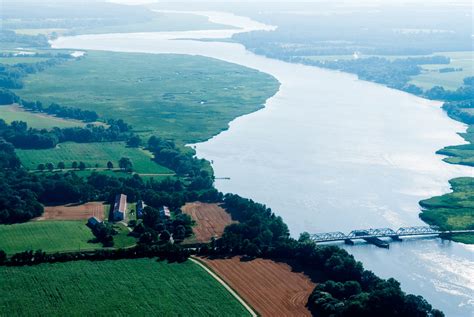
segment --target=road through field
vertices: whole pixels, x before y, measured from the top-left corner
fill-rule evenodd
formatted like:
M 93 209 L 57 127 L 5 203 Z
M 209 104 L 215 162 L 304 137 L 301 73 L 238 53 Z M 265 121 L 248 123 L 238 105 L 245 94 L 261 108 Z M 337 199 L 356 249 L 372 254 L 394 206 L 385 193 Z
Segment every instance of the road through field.
M 208 273 L 217 281 L 227 289 L 231 295 L 235 297 L 248 311 L 251 315 L 253 317 L 257 317 L 257 315 L 254 311 L 227 283 L 226 284 L 223 280 L 207 267 L 204 264 L 203 265 L 199 259 L 192 257 L 191 256 L 190 260 L 198 265 L 202 268 Z

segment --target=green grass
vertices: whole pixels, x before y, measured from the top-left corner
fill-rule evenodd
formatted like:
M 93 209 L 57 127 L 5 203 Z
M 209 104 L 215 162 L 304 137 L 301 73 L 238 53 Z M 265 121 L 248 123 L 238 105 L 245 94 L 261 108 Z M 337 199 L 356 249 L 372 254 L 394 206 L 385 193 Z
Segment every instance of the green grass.
M 27 250 L 42 250 L 46 252 L 75 251 L 84 250 L 102 249 L 102 245 L 98 243 L 89 243 L 94 237 L 91 231 L 86 225 L 86 221 L 67 221 L 60 220 L 56 221 L 33 221 L 21 224 L 5 225 L 0 225 L 0 249 L 4 250 L 8 255 Z M 118 248 L 131 246 L 136 243 L 136 239 L 128 235 L 129 233 L 128 229 L 122 224 L 115 224 L 114 227 L 118 233 L 114 237 L 114 248 Z
M 454 192 L 431 198 L 420 202 L 423 208 L 423 210 L 420 216 L 423 220 L 431 225 L 435 225 L 446 230 L 453 230 L 474 229 L 474 178 L 464 177 L 451 180 L 450 183 Z M 474 235 L 464 235 L 454 236 L 453 240 L 460 242 L 474 244 Z
M 189 261 L 180 264 L 160 262 L 150 259 L 137 259 L 133 260 L 100 261 L 96 262 L 82 261 L 40 265 L 28 267 L 0 267 L 0 310 L 4 316 L 183 316 L 248 316 L 248 313 L 239 302 L 230 295 L 228 291 L 199 266 Z
M 133 170 L 138 173 L 157 174 L 169 174 L 174 172 L 152 161 L 152 153 L 141 149 L 126 147 L 125 143 L 121 142 L 76 143 L 69 142 L 60 144 L 55 148 L 51 149 L 33 150 L 15 150 L 25 168 L 36 171 L 38 164 L 52 162 L 56 167 L 58 162 L 65 162 L 66 168 L 70 168 L 73 161 L 83 161 L 88 168 L 93 168 L 97 163 L 100 168 L 105 168 L 109 159 L 113 163 L 115 168 L 119 168 L 118 163 L 121 157 L 129 157 L 133 164 Z
M 474 70 L 473 66 L 474 60 L 474 53 L 469 51 L 465 52 L 440 52 L 433 55 L 443 55 L 451 58 L 451 63 L 447 65 L 422 65 L 423 70 L 421 74 L 414 76 L 410 82 L 424 89 L 429 89 L 435 86 L 442 86 L 446 89 L 455 90 L 461 86 L 465 77 L 474 76 Z M 462 68 L 462 71 L 443 73 L 439 73 L 439 69 L 447 67 Z
M 207 140 L 227 128 L 230 121 L 237 117 L 260 109 L 268 98 L 278 91 L 279 84 L 272 76 L 237 65 L 203 57 L 193 56 L 100 52 L 90 51 L 83 59 L 66 62 L 25 78 L 25 88 L 14 91 L 27 100 L 40 100 L 46 104 L 53 102 L 68 106 L 97 111 L 104 118 L 123 119 L 134 127 L 134 130 L 148 134 L 157 133 L 163 137 L 172 139 L 182 144 Z
M 7 106 L 0 106 L 0 118 L 4 120 L 8 123 L 10 123 L 13 121 L 23 121 L 27 123 L 29 127 L 40 129 L 50 129 L 54 127 L 64 128 L 73 127 L 81 127 L 85 125 L 83 122 L 72 120 L 68 120 L 42 114 L 25 111 L 21 108 L 12 104 Z
M 86 221 L 33 221 L 27 223 L 8 225 L 0 225 L 0 248 L 9 254 L 20 252 L 27 250 L 34 250 L 41 249 L 46 252 L 51 252 L 72 250 L 85 249 L 93 249 L 100 248 L 101 244 L 92 244 L 87 242 L 94 237 L 89 228 L 85 225 Z

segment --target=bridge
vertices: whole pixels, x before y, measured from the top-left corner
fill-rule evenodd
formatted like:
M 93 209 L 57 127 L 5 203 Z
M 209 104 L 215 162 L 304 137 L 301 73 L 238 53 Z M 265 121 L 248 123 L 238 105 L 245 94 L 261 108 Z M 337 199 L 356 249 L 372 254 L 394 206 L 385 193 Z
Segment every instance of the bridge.
M 347 244 L 354 244 L 353 240 L 361 239 L 381 247 L 388 248 L 389 246 L 387 242 L 379 239 L 380 238 L 390 238 L 396 241 L 400 241 L 401 237 L 420 236 L 429 236 L 433 235 L 442 236 L 448 236 L 456 234 L 474 233 L 474 230 L 442 230 L 434 226 L 416 226 L 412 227 L 402 227 L 395 231 L 389 228 L 375 228 L 355 230 L 351 231 L 348 235 L 341 232 L 335 232 L 319 233 L 310 235 L 311 240 L 317 243 L 344 241 Z

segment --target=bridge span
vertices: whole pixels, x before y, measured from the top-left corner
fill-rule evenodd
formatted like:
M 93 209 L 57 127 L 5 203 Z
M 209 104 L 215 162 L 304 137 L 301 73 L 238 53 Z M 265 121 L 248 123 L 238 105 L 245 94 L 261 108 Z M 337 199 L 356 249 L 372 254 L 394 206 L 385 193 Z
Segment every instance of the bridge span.
M 427 236 L 434 235 L 447 237 L 456 234 L 474 233 L 474 230 L 441 230 L 440 228 L 433 226 L 415 226 L 413 227 L 402 227 L 395 231 L 389 228 L 375 228 L 354 230 L 347 234 L 340 232 L 335 232 L 319 233 L 310 235 L 311 240 L 317 243 L 323 243 L 343 241 L 347 244 L 354 244 L 353 240 L 361 239 L 380 247 L 389 248 L 389 243 L 378 238 L 390 238 L 396 241 L 400 241 L 401 237 L 420 236 Z

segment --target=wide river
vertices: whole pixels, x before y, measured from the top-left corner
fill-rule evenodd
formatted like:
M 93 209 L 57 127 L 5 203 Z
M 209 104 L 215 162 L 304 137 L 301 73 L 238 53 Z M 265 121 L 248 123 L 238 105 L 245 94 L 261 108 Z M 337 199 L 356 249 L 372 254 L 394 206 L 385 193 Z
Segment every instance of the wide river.
M 282 84 L 278 93 L 268 100 L 264 109 L 237 119 L 230 123 L 230 129 L 201 144 L 196 145 L 198 155 L 212 161 L 216 176 L 231 178 L 217 181 L 216 185 L 221 191 L 235 193 L 266 204 L 285 220 L 294 236 L 304 231 L 312 233 L 334 231 L 348 232 L 354 229 L 426 225 L 419 219 L 419 200 L 449 191 L 448 179 L 459 176 L 474 176 L 473 169 L 446 164 L 435 152 L 443 146 L 464 143 L 456 133 L 465 130 L 464 126 L 448 118 L 440 108 L 440 103 L 419 98 L 409 94 L 357 79 L 353 75 L 285 62 L 256 55 L 246 50 L 242 45 L 217 41 L 196 41 L 191 39 L 214 39 L 229 38 L 234 33 L 255 30 L 270 30 L 274 28 L 246 18 L 224 13 L 200 12 L 212 21 L 238 27 L 232 30 L 87 35 L 60 38 L 52 43 L 55 48 L 89 49 L 130 52 L 174 53 L 206 56 L 256 69 L 274 76 Z M 369 269 L 384 277 L 394 277 L 400 281 L 405 291 L 422 295 L 437 308 L 441 309 L 449 316 L 471 316 L 474 309 L 474 247 L 433 238 L 425 239 L 410 239 L 391 244 L 390 249 L 381 249 L 374 246 L 362 244 L 345 248 Z

